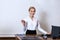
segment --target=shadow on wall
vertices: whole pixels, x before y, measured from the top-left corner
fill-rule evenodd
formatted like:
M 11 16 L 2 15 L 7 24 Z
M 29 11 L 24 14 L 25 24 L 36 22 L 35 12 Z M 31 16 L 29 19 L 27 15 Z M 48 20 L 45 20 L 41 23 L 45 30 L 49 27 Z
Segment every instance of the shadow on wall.
M 41 28 L 48 32 L 49 32 L 48 27 L 49 27 L 48 22 L 48 18 L 46 17 L 48 17 L 46 12 L 41 12 L 40 17 L 40 24 Z M 38 34 L 42 34 L 39 32 L 38 30 Z

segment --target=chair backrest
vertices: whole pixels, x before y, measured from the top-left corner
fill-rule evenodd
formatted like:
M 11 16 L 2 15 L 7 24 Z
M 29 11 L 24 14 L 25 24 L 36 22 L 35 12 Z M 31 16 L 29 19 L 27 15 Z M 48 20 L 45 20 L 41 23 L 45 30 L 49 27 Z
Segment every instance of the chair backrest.
M 60 35 L 60 26 L 52 26 L 52 32 L 51 33 L 52 37 L 59 37 Z

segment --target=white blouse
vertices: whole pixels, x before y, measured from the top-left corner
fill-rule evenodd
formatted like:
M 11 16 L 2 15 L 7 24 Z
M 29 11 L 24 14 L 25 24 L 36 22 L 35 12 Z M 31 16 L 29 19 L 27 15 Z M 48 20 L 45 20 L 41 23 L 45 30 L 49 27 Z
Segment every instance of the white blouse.
M 24 18 L 26 19 L 22 19 L 27 23 L 26 30 L 28 29 L 29 30 L 36 30 L 36 28 L 39 28 L 37 29 L 43 33 L 43 34 L 47 34 L 48 33 L 41 28 L 39 23 L 37 19 L 35 18 L 33 18 L 33 20 L 29 17 Z

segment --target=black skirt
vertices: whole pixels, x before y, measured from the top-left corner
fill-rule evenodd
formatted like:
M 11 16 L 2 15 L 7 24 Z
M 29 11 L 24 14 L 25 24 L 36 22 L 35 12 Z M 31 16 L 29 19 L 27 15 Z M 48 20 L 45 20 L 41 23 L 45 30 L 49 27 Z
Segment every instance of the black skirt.
M 36 33 L 37 35 L 36 30 L 27 30 L 26 33 L 26 35 L 36 35 Z

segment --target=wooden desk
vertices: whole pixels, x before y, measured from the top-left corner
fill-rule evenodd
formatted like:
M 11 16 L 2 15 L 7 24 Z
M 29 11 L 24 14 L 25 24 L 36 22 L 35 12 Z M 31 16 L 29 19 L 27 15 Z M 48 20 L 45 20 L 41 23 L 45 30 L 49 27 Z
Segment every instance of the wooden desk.
M 43 40 L 43 37 L 36 35 L 27 35 L 21 34 L 17 34 L 16 37 L 17 39 L 22 40 Z

